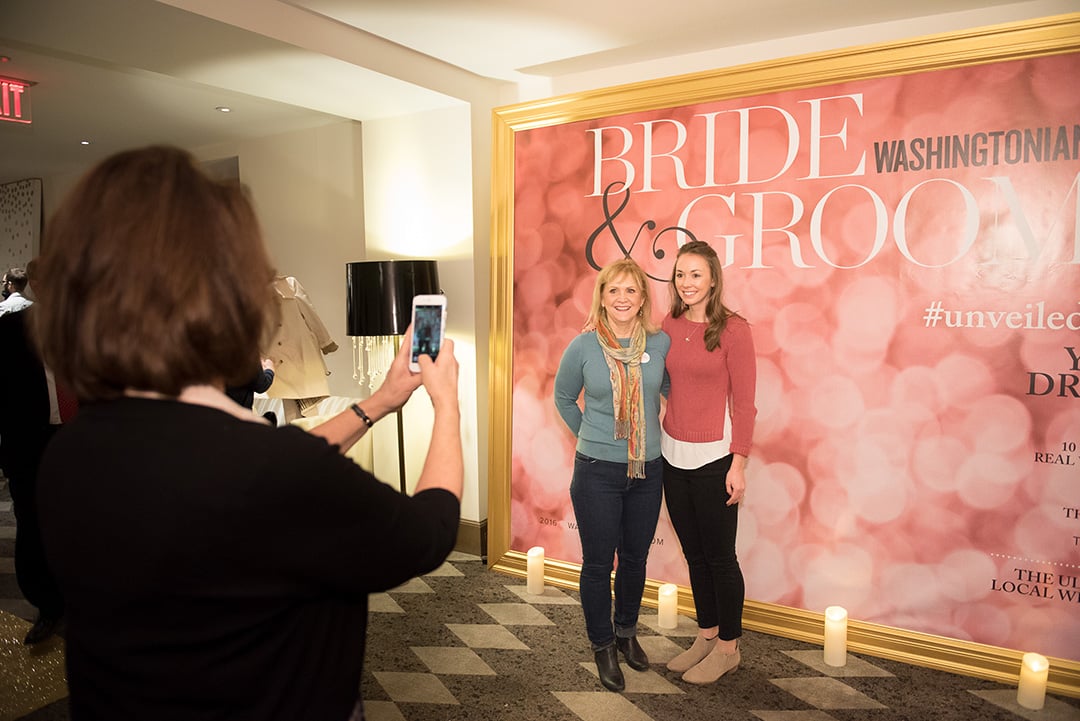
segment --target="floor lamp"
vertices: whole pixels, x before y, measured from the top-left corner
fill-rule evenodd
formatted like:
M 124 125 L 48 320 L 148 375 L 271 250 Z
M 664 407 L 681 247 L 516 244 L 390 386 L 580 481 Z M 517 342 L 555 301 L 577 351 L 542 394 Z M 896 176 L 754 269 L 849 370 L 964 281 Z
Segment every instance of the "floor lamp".
M 354 379 L 363 386 L 366 382 L 370 393 L 377 388 L 399 349 L 402 338 L 410 323 L 412 299 L 415 295 L 441 293 L 438 277 L 437 263 L 433 260 L 386 260 L 351 262 L 346 264 L 346 292 L 347 334 L 353 338 Z M 406 493 L 406 474 L 402 411 L 396 412 L 399 465 L 399 486 L 402 493 Z

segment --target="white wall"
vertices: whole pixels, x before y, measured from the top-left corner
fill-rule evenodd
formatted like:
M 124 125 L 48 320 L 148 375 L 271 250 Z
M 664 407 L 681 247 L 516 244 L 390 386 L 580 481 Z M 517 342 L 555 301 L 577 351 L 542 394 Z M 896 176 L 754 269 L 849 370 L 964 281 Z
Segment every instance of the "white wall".
M 478 294 L 474 268 L 474 235 L 472 153 L 469 106 L 461 106 L 387 120 L 365 122 L 364 131 L 365 214 L 369 260 L 398 259 L 437 259 L 440 283 L 448 299 L 447 335 L 455 341 L 459 368 L 459 390 L 465 458 L 465 488 L 462 501 L 462 518 L 479 522 L 487 517 L 486 483 L 479 483 L 480 453 L 486 453 L 487 441 L 478 435 L 477 338 L 486 342 L 487 327 L 477 328 L 474 310 L 478 302 L 486 306 L 487 296 Z M 421 389 L 404 408 L 407 487 L 414 488 L 427 450 L 432 415 L 430 403 Z M 381 423 L 375 438 L 375 469 L 379 476 L 397 475 L 396 431 L 391 423 Z
M 66 195 L 74 186 L 81 177 L 84 171 L 75 173 L 51 176 L 43 178 L 43 210 L 46 224 Z M 44 245 L 39 250 L 44 251 Z
M 356 398 L 366 395 L 353 378 L 351 340 L 345 333 L 345 263 L 364 259 L 364 228 L 362 132 L 359 122 L 343 121 L 320 127 L 237 143 L 200 148 L 194 152 L 201 161 L 239 155 L 240 177 L 251 191 L 267 246 L 280 274 L 298 278 L 340 349 L 326 356 L 331 394 Z

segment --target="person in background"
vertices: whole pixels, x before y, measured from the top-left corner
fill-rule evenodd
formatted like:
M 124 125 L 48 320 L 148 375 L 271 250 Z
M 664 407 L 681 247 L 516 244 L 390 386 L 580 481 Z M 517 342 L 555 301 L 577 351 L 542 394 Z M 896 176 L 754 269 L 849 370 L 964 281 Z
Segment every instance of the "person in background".
M 3 355 L 3 371 L 0 375 L 0 465 L 7 480 L 16 522 L 15 559 L 16 580 L 24 597 L 36 610 L 36 617 L 24 640 L 26 645 L 36 645 L 53 636 L 61 625 L 64 612 L 64 600 L 47 560 L 42 542 L 36 493 L 39 464 L 46 445 L 64 420 L 55 381 L 50 371 L 43 364 L 30 338 L 28 328 L 29 320 L 36 311 L 30 302 L 21 309 L 0 316 L 0 348 Z M 27 274 L 21 276 L 20 291 L 26 290 L 28 274 L 37 274 L 36 261 L 30 261 Z
M 634 670 L 646 670 L 650 663 L 636 636 L 647 559 L 659 515 L 662 493 L 659 429 L 660 391 L 670 339 L 654 325 L 646 274 L 628 257 L 605 266 L 597 276 L 587 328 L 595 329 L 575 337 L 564 352 L 555 378 L 554 401 L 560 416 L 577 438 L 573 476 L 570 491 L 582 547 L 583 559 L 580 576 L 580 594 L 586 629 L 602 684 L 611 691 L 622 691 L 626 683 L 617 658 L 620 651 Z M 616 553 L 618 557 L 612 614 L 611 574 Z M 577 403 L 583 392 L 584 406 Z
M 92 169 L 64 200 L 47 226 L 41 272 L 50 282 L 39 290 L 34 327 L 45 362 L 81 399 L 79 415 L 54 436 L 40 466 L 38 496 L 45 549 L 67 603 L 66 660 L 72 719 L 231 719 L 348 721 L 364 718 L 359 692 L 365 645 L 368 595 L 439 567 L 455 545 L 463 477 L 456 362 L 450 340 L 436 362 L 422 356 L 420 374 L 408 372 L 408 335 L 377 391 L 309 433 L 292 426 L 273 428 L 223 395 L 224 387 L 248 380 L 263 341 L 276 324 L 272 268 L 251 203 L 239 185 L 207 178 L 187 152 L 170 147 L 151 147 L 115 154 Z M 342 455 L 376 422 L 402 406 L 422 382 L 435 410 L 430 445 L 414 496 L 400 494 Z
M 687 561 L 699 629 L 691 648 L 668 662 L 668 669 L 683 673 L 683 680 L 699 684 L 711 683 L 738 667 L 741 660 L 739 645 L 745 585 L 735 549 L 739 505 L 746 489 L 745 468 L 750 451 L 755 419 L 756 358 L 749 322 L 722 304 L 723 279 L 720 262 L 714 250 L 704 241 L 684 243 L 677 255 L 671 280 L 672 306 L 662 325 L 673 341 L 666 361 L 669 384 L 662 436 L 664 493 L 669 514 Z M 724 432 L 730 415 L 730 437 Z
M 32 305 L 32 301 L 24 295 L 28 282 L 27 270 L 21 268 L 11 268 L 3 275 L 3 284 L 4 300 L 0 302 L 0 316 L 22 310 Z
M 237 386 L 230 386 L 225 389 L 226 395 L 236 403 L 244 408 L 253 409 L 255 393 L 265 393 L 271 386 L 275 378 L 274 365 L 272 360 L 263 357 L 258 371 L 247 383 Z M 273 425 L 276 425 L 276 414 L 268 411 L 262 415 Z

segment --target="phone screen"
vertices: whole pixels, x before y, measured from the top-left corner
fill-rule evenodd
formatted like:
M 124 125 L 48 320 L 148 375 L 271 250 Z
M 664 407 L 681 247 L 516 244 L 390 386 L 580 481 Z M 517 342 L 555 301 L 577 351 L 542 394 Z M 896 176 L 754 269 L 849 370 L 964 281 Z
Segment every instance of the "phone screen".
M 416 305 L 415 310 L 412 341 L 411 361 L 416 364 L 420 355 L 427 354 L 434 360 L 436 359 L 441 345 L 442 325 L 442 316 L 444 305 Z

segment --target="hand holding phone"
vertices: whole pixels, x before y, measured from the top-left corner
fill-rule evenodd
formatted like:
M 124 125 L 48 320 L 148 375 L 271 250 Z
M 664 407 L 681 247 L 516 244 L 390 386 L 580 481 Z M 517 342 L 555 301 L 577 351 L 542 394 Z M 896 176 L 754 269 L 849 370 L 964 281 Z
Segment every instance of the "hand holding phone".
M 412 345 L 410 354 L 409 371 L 419 372 L 419 356 L 427 354 L 435 361 L 441 346 L 445 330 L 446 310 L 446 295 L 418 295 L 413 298 L 412 313 Z

